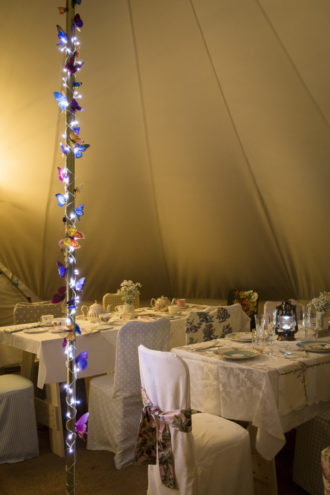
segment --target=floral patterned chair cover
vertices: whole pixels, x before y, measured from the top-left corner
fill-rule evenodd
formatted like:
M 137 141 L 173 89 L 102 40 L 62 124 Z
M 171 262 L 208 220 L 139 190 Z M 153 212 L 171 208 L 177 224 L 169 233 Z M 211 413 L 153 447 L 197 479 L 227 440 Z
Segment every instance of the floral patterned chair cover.
M 210 311 L 196 311 L 189 313 L 186 319 L 186 343 L 189 344 L 201 342 L 225 337 L 229 333 L 249 330 L 249 318 L 242 312 L 242 308 L 238 303 L 230 306 L 224 306 L 218 307 Z
M 175 476 L 177 487 L 175 491 L 165 486 L 164 482 L 170 481 L 168 477 L 162 478 L 160 473 L 171 466 L 155 464 L 148 464 L 148 495 L 169 495 L 175 493 L 187 495 L 217 495 L 221 494 L 232 495 L 242 494 L 253 495 L 253 485 L 249 433 L 237 424 L 223 418 L 207 413 L 198 413 L 191 416 L 192 428 L 188 428 L 184 431 L 176 425 L 169 425 L 171 449 L 173 454 L 173 460 L 172 469 L 168 469 L 169 476 Z M 160 409 L 163 413 L 177 411 L 187 414 L 190 410 L 190 394 L 189 371 L 181 358 L 170 352 L 162 352 L 148 349 L 141 345 L 139 349 L 141 384 L 153 406 Z M 162 429 L 162 422 L 158 422 L 158 427 Z M 159 441 L 156 447 L 159 452 Z
M 138 358 L 138 344 L 143 344 L 153 349 L 167 350 L 169 345 L 170 323 L 168 319 L 162 318 L 155 321 L 148 322 L 142 321 L 129 321 L 119 330 L 117 340 L 115 370 L 114 374 L 103 375 L 92 379 L 89 385 L 89 412 L 87 449 L 94 450 L 107 450 L 115 453 L 114 462 L 117 469 L 123 468 L 134 462 L 134 454 L 136 439 L 138 431 L 142 405 L 140 387 L 139 363 Z
M 251 329 L 255 328 L 255 324 L 254 315 L 258 313 L 258 306 L 259 296 L 257 292 L 250 290 L 232 289 L 228 295 L 228 305 L 236 303 L 240 303 L 244 311 L 249 317 L 251 321 Z
M 324 495 L 330 495 L 330 446 L 322 450 L 321 455 L 322 476 L 324 488 Z

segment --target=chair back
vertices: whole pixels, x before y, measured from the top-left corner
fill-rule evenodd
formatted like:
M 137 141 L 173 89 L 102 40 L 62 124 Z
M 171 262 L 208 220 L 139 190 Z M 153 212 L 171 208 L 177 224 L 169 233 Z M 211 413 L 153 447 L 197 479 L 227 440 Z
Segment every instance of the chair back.
M 273 313 L 276 309 L 278 306 L 282 304 L 282 301 L 266 301 L 264 304 L 264 316 L 267 317 L 267 315 L 271 315 L 271 319 L 273 317 Z M 297 320 L 300 320 L 302 315 L 301 316 L 303 305 L 299 303 L 296 300 L 292 299 L 287 300 L 293 305 L 296 306 L 296 312 Z
M 15 305 L 13 313 L 14 317 L 14 324 L 29 323 L 36 322 L 40 321 L 40 317 L 43 315 L 50 314 L 54 315 L 55 317 L 59 317 L 63 316 L 61 304 L 54 304 L 49 301 L 42 301 L 44 302 L 28 303 L 18 303 Z
M 259 296 L 257 292 L 253 290 L 232 289 L 228 295 L 228 306 L 233 304 L 238 303 L 242 306 L 243 311 L 249 316 L 250 320 L 251 329 L 255 327 L 255 322 L 254 315 L 258 313 L 258 306 Z
M 102 301 L 103 307 L 103 308 L 106 312 L 107 307 L 109 306 L 111 312 L 115 310 L 116 306 L 121 305 L 123 304 L 122 295 L 117 293 L 106 293 L 103 297 Z M 140 296 L 141 295 L 137 294 L 133 302 L 135 308 L 138 308 L 140 305 Z
M 324 495 L 330 495 L 330 446 L 328 447 L 327 447 L 321 451 L 321 459 L 322 475 L 324 490 Z
M 181 358 L 170 352 L 164 352 L 148 349 L 144 346 L 140 345 L 138 350 L 139 354 L 139 359 L 141 383 L 153 405 L 157 405 L 163 412 L 186 409 L 190 409 L 190 395 L 189 372 L 187 367 Z M 194 448 L 192 432 L 181 432 L 174 428 L 170 427 L 172 449 L 174 457 L 175 467 L 175 474 L 178 484 L 180 493 L 183 493 L 191 495 L 197 493 L 197 483 Z M 159 483 L 161 490 L 158 488 L 157 493 L 169 493 L 169 489 L 165 488 Z M 149 470 L 158 472 L 158 466 L 149 466 Z M 149 485 L 149 492 L 154 493 L 152 489 Z
M 142 344 L 152 349 L 168 350 L 170 333 L 170 321 L 164 318 L 158 320 L 149 322 L 139 321 L 128 321 L 119 331 L 117 339 L 113 398 L 121 396 L 122 397 L 140 397 L 140 389 L 141 385 L 140 381 L 138 351 L 138 346 Z
M 229 333 L 249 330 L 250 326 L 250 321 L 247 315 L 244 313 L 240 304 L 235 304 L 228 306 L 221 306 L 211 310 L 211 311 L 190 312 L 186 319 L 186 343 L 189 344 L 211 340 L 224 337 Z

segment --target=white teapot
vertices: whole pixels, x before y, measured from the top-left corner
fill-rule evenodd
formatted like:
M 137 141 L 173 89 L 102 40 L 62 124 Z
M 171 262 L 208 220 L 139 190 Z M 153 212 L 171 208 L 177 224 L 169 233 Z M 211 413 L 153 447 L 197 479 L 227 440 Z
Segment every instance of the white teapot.
M 90 320 L 98 320 L 100 314 L 104 313 L 104 310 L 102 305 L 97 303 L 97 300 L 95 300 L 94 304 L 91 305 L 88 310 L 87 314 L 87 318 Z M 85 314 L 86 309 L 86 306 L 85 306 L 81 308 L 83 313 Z M 85 308 L 85 312 L 84 310 Z
M 169 305 L 171 304 L 169 299 L 167 297 L 163 296 L 162 296 L 157 299 L 153 298 L 152 298 L 150 302 L 151 307 L 159 311 L 166 311 Z

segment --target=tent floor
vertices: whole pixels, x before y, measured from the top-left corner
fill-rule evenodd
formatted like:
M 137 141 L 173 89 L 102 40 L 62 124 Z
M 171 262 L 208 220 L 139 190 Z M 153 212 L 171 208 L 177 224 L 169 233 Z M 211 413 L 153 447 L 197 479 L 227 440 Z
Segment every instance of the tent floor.
M 0 495 L 36 495 L 62 495 L 65 490 L 65 461 L 50 452 L 47 427 L 40 427 L 39 432 L 40 456 L 36 458 L 13 464 L 0 464 Z M 113 453 L 102 451 L 88 451 L 83 444 L 79 442 L 77 454 L 76 477 L 76 493 L 81 493 L 97 495 L 125 495 L 129 493 L 136 495 L 145 495 L 147 490 L 147 468 L 143 466 L 131 466 L 123 470 L 118 471 L 114 469 Z M 294 431 L 287 435 L 287 443 L 276 459 L 279 495 L 302 495 L 307 493 L 292 483 L 292 468 L 294 445 Z

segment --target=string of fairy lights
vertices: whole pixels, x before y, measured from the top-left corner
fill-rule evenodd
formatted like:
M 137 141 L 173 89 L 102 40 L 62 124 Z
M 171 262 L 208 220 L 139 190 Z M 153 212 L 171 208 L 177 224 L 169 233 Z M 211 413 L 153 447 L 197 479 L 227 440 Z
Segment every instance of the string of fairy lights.
M 88 411 L 76 421 L 77 406 L 80 402 L 76 396 L 76 383 L 78 372 L 87 368 L 88 352 L 84 350 L 76 357 L 76 334 L 82 333 L 76 321 L 76 310 L 87 277 L 77 278 L 80 272 L 76 267 L 76 250 L 80 249 L 80 240 L 85 238 L 84 234 L 78 230 L 77 225 L 84 213 L 84 204 L 76 205 L 76 196 L 79 191 L 75 184 L 75 160 L 81 158 L 89 145 L 84 142 L 80 134 L 80 125 L 76 115 L 83 110 L 78 101 L 83 97 L 80 91 L 82 83 L 75 78 L 84 64 L 80 59 L 80 42 L 77 35 L 83 26 L 83 22 L 79 14 L 75 13 L 75 6 L 81 4 L 81 0 L 67 0 L 66 7 L 58 7 L 60 15 L 66 14 L 66 30 L 57 24 L 58 49 L 64 56 L 62 83 L 62 92 L 55 91 L 54 95 L 61 112 L 65 112 L 65 131 L 62 137 L 64 142 L 60 142 L 61 153 L 65 160 L 65 167 L 58 167 L 58 178 L 64 188 L 63 193 L 56 193 L 57 205 L 65 210 L 63 221 L 65 229 L 65 237 L 59 241 L 59 247 L 63 253 L 64 261 L 57 261 L 57 266 L 60 277 L 65 280 L 65 284 L 61 285 L 53 296 L 52 302 L 57 303 L 66 300 L 66 334 L 62 344 L 66 357 L 67 379 L 65 386 L 66 392 L 66 494 L 71 495 L 75 493 L 76 442 L 77 436 L 84 439 L 87 429 Z

